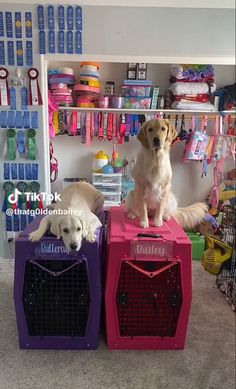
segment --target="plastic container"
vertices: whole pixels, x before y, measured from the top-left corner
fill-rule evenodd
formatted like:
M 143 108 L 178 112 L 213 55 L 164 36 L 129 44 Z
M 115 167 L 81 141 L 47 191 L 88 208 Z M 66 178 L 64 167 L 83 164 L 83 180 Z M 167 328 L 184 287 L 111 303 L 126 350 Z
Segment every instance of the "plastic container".
M 152 88 L 150 86 L 136 85 L 129 85 L 131 86 L 122 85 L 121 88 L 121 95 L 124 97 L 150 97 L 151 91 Z
M 195 260 L 201 260 L 204 252 L 205 246 L 205 241 L 204 237 L 195 233 L 187 233 L 188 236 L 192 243 L 192 259 Z
M 120 173 L 107 174 L 97 173 L 93 173 L 92 178 L 92 184 L 96 186 L 96 185 L 100 184 L 105 185 L 109 184 L 111 186 L 116 186 L 121 185 L 122 174 Z
M 111 99 L 111 107 L 114 108 L 119 109 L 123 108 L 124 101 L 123 97 L 119 96 L 112 96 Z
M 151 98 L 133 97 L 124 97 L 124 108 L 127 109 L 150 109 L 151 102 Z

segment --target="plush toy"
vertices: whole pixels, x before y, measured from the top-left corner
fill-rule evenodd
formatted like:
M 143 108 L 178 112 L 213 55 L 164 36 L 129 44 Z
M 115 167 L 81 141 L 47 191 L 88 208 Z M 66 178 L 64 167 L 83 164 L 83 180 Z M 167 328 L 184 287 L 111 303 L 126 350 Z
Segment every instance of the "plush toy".
M 236 205 L 236 169 L 234 169 L 227 173 L 227 180 L 225 180 L 220 184 L 219 189 L 219 200 L 223 202 L 229 200 L 231 205 L 234 206 Z

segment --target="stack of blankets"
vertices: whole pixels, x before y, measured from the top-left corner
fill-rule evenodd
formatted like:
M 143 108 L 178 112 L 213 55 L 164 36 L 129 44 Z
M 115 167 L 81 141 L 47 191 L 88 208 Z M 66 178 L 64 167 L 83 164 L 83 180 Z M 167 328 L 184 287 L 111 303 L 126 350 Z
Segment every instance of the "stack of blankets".
M 175 64 L 171 66 L 170 72 L 171 74 L 170 78 L 171 86 L 169 89 L 173 94 L 173 98 L 172 109 L 191 110 L 204 110 L 213 111 L 215 110 L 214 106 L 211 102 L 213 92 L 215 92 L 216 88 L 214 81 L 214 69 L 212 65 L 179 65 Z

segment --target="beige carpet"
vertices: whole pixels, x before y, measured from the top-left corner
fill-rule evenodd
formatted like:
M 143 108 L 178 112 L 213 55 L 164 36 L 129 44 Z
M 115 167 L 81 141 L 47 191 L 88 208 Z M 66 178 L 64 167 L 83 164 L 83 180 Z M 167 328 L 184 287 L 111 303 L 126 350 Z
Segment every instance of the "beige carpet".
M 235 315 L 215 286 L 215 277 L 210 275 L 203 271 L 199 263 L 193 262 L 193 300 L 186 347 L 184 351 L 119 351 L 111 352 L 107 351 L 104 340 L 100 340 L 100 345 L 98 351 L 37 351 L 19 350 L 17 337 L 15 316 L 12 298 L 12 292 L 13 278 L 11 272 L 4 272 L 0 270 L 0 389 L 122 389 L 234 389 L 234 385 Z

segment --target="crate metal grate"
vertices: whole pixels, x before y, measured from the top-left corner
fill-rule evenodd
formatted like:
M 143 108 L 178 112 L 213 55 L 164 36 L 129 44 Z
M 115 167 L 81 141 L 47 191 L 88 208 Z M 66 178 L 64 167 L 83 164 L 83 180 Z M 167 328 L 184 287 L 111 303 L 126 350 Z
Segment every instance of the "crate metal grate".
M 174 261 L 126 261 L 122 262 L 116 298 L 116 303 L 119 325 L 120 336 L 150 336 L 171 337 L 175 336 L 178 321 L 183 300 L 182 292 L 181 279 L 180 262 Z
M 23 292 L 22 296 L 29 336 L 75 336 L 84 337 L 86 332 L 90 303 L 90 296 L 86 262 L 85 260 L 29 260 L 26 264 Z

